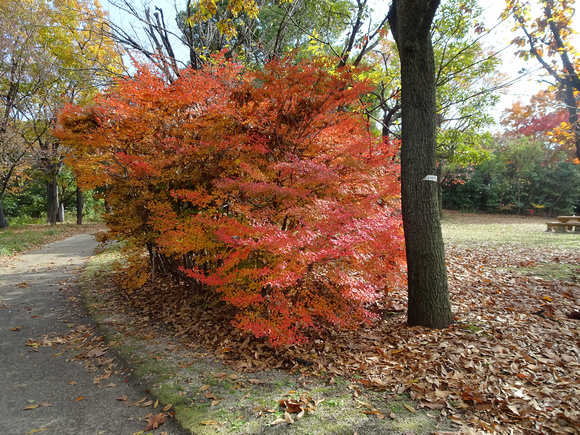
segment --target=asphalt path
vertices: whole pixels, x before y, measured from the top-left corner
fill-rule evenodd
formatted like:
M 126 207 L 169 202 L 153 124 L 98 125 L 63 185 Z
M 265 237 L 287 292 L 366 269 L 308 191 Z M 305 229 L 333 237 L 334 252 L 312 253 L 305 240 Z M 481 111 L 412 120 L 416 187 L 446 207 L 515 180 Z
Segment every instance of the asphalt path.
M 113 361 L 113 371 L 106 380 L 95 384 L 95 377 L 103 373 L 96 361 L 74 360 L 74 350 L 55 340 L 74 332 L 86 342 L 94 343 L 98 335 L 91 320 L 84 311 L 79 301 L 75 283 L 83 266 L 93 253 L 96 243 L 90 234 L 81 234 L 15 257 L 0 263 L 0 435 L 46 434 L 71 435 L 131 435 L 143 431 L 147 425 L 146 419 L 161 410 L 142 406 L 145 402 L 137 403 L 141 398 L 153 399 L 142 384 L 118 361 L 110 350 L 98 351 L 99 361 Z M 171 418 L 165 424 L 143 433 L 175 435 L 186 434 Z M 35 346 L 53 340 L 53 345 Z M 124 396 L 126 400 L 117 400 Z

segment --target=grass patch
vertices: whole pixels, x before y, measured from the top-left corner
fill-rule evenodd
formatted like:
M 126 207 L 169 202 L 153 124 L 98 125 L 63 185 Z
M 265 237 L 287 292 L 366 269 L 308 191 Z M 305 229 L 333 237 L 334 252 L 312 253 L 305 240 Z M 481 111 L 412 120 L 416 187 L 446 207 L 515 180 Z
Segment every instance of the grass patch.
M 146 379 L 152 377 L 158 382 L 166 380 L 170 378 L 166 367 L 157 361 L 155 360 L 139 356 L 137 361 L 135 362 L 136 366 L 134 369 L 134 374 L 140 378 Z M 130 355 L 134 357 L 134 353 Z
M 531 247 L 542 247 L 548 249 L 580 248 L 580 233 L 576 232 L 564 233 L 546 232 L 546 222 L 551 219 L 539 217 L 504 215 L 489 215 L 467 214 L 446 211 L 443 215 L 442 228 L 444 238 L 446 245 L 460 245 L 469 244 L 484 247 L 498 247 L 507 248 L 511 245 L 522 248 Z
M 73 235 L 99 230 L 104 227 L 100 224 L 89 224 L 80 226 L 70 223 L 52 225 L 47 224 L 39 225 L 16 225 L 0 229 L 0 256 L 9 256 L 32 249 L 36 248 L 49 243 L 67 238 Z
M 183 395 L 181 390 L 173 385 L 169 383 L 164 383 L 158 387 L 153 389 L 153 392 L 162 404 L 172 404 L 176 406 L 183 405 L 187 403 L 189 399 Z
M 580 268 L 576 265 L 553 263 L 539 263 L 533 266 L 517 268 L 518 273 L 536 276 L 541 278 L 553 280 L 566 281 L 577 283 L 580 283 Z

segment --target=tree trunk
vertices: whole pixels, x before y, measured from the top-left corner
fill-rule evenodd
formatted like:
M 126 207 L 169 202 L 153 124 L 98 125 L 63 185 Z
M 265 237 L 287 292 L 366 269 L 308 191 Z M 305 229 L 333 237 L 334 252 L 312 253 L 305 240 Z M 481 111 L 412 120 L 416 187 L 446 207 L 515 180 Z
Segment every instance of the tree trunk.
M 441 219 L 443 212 L 443 194 L 442 190 L 443 186 L 443 178 L 442 180 L 443 172 L 442 168 L 443 166 L 443 162 L 444 161 L 440 160 L 437 166 L 437 191 L 438 209 L 439 215 Z
M 83 223 L 83 201 L 82 192 L 77 186 L 76 193 L 76 201 L 77 215 L 76 213 L 77 221 L 77 225 L 82 225 Z
M 64 208 L 64 204 L 63 202 L 59 202 L 58 207 L 57 222 L 61 222 L 61 223 L 65 222 Z
M 0 200 L 0 229 L 3 228 L 5 228 L 9 226 L 9 224 L 6 219 L 4 213 L 3 204 L 1 198 Z
M 56 174 L 53 174 L 50 181 L 47 184 L 47 222 L 52 225 L 56 225 L 58 218 L 59 207 L 58 190 L 57 178 Z
M 408 273 L 408 325 L 438 328 L 449 326 L 453 321 L 450 305 L 444 247 L 438 209 L 436 166 L 436 89 L 434 57 L 430 34 L 430 28 L 440 0 L 393 0 L 389 13 L 389 22 L 398 47 L 401 65 L 402 139 L 401 154 L 401 177 L 403 224 L 405 236 Z
M 54 193 L 51 181 L 47 181 L 46 184 L 46 211 L 47 213 L 46 218 L 46 222 L 49 223 L 51 222 L 51 218 L 53 214 L 52 209 L 53 211 L 53 195 Z

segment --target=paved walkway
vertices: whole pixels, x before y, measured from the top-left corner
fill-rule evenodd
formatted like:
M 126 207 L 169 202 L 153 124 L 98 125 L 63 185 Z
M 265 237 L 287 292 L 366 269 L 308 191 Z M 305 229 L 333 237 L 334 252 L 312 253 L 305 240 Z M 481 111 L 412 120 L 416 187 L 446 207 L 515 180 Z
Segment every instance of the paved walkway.
M 97 244 L 91 235 L 81 234 L 16 257 L 0 265 L 0 417 L 0 434 L 7 435 L 43 434 L 74 435 L 131 435 L 142 431 L 147 427 L 146 416 L 161 411 L 133 404 L 144 397 L 151 397 L 121 364 L 109 350 L 100 356 L 100 349 L 94 352 L 103 362 L 113 358 L 114 370 L 110 377 L 96 384 L 93 379 L 104 371 L 94 360 L 90 365 L 88 360 L 72 361 L 76 354 L 57 342 L 54 346 L 29 346 L 41 342 L 45 336 L 53 339 L 77 331 L 77 337 L 86 336 L 94 327 L 82 310 L 69 302 L 74 296 L 74 283 L 77 275 Z M 185 434 L 171 418 L 155 430 L 149 430 L 143 433 L 175 435 Z M 125 403 L 116 399 L 127 395 Z M 88 366 L 97 369 L 93 372 L 86 371 Z M 96 336 L 92 335 L 87 340 L 94 340 Z

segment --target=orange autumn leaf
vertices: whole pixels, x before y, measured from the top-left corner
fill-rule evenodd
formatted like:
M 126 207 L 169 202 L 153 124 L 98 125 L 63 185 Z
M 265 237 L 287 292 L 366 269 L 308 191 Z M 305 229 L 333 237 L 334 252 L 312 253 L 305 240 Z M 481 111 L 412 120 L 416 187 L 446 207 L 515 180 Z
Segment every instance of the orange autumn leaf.
M 346 329 L 369 324 L 379 316 L 371 307 L 405 285 L 405 254 L 400 208 L 398 144 L 372 135 L 370 123 L 362 114 L 359 98 L 373 87 L 362 78 L 363 70 L 350 69 L 330 70 L 328 59 L 275 59 L 256 71 L 217 56 L 215 63 L 200 70 L 184 70 L 174 82 L 168 84 L 146 64 L 136 65 L 136 74 L 100 95 L 91 108 L 69 106 L 62 110 L 54 133 L 71 151 L 67 160 L 77 173 L 81 187 L 107 186 L 104 193 L 110 212 L 103 215 L 109 230 L 105 238 L 122 239 L 123 279 L 128 292 L 139 287 L 149 278 L 151 262 L 142 255 L 146 250 L 163 269 L 199 283 L 209 295 L 217 296 L 238 311 L 233 325 L 277 346 L 306 341 L 306 330 L 325 322 Z

